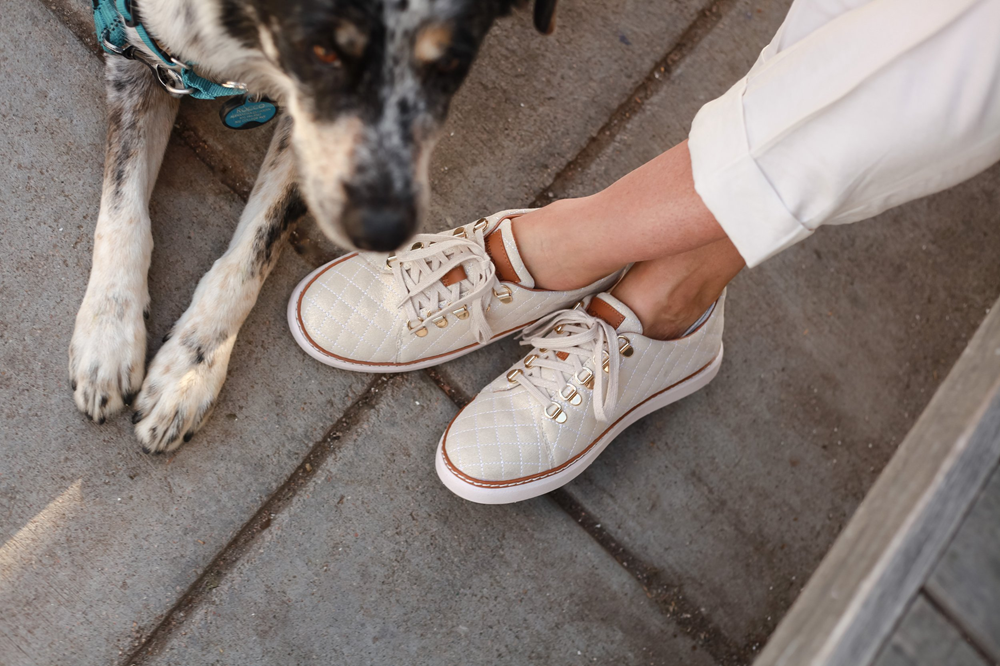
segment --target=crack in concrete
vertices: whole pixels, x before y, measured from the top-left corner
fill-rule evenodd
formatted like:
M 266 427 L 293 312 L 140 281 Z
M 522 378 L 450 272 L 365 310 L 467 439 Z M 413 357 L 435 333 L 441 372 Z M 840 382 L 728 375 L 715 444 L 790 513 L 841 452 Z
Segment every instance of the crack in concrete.
M 359 419 L 376 406 L 380 398 L 391 385 L 403 381 L 403 375 L 382 375 L 375 378 L 364 391 L 326 432 L 283 483 L 263 502 L 256 512 L 204 568 L 202 572 L 177 599 L 174 604 L 145 636 L 137 639 L 138 645 L 118 662 L 122 666 L 141 666 L 160 652 L 174 633 L 201 605 L 212 589 L 218 587 L 232 569 L 254 545 L 260 534 L 270 527 L 272 520 L 289 506 L 300 490 L 316 475 L 323 465 L 338 450 L 340 441 Z

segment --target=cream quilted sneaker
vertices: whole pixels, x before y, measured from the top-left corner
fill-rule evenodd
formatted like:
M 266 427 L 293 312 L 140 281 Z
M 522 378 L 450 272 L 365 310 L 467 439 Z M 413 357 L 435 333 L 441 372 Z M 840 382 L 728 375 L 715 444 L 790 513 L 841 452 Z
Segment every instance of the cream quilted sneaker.
M 365 252 L 350 254 L 321 267 L 305 278 L 294 290 L 288 308 L 289 325 L 296 341 L 312 357 L 335 368 L 368 372 L 402 372 L 434 366 L 466 354 L 521 329 L 547 315 L 613 285 L 622 273 L 617 273 L 580 290 L 562 292 L 537 289 L 518 252 L 510 220 L 528 210 L 504 211 L 445 233 L 417 235 L 411 249 L 394 255 Z
M 533 345 L 532 353 L 487 387 L 455 417 L 441 439 L 436 456 L 436 471 L 448 489 L 468 500 L 489 505 L 526 500 L 563 486 L 587 468 L 618 434 L 639 419 L 702 388 L 717 375 L 723 355 L 724 294 L 683 338 L 663 342 L 643 336 L 641 323 L 629 307 L 605 292 L 591 300 L 584 311 L 582 306 L 552 314 L 524 331 L 525 344 Z

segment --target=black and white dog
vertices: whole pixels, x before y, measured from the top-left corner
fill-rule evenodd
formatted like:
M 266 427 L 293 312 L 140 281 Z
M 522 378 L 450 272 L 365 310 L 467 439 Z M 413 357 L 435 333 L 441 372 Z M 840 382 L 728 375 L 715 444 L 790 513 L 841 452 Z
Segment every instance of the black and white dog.
M 103 193 L 95 235 L 92 271 L 70 345 L 69 370 L 76 406 L 99 424 L 135 399 L 135 431 L 147 453 L 173 450 L 205 424 L 223 384 L 235 340 L 295 221 L 308 208 L 325 234 L 344 247 L 383 251 L 395 250 L 417 230 L 427 194 L 427 167 L 435 135 L 490 26 L 523 0 L 133 0 L 132 10 L 160 48 L 183 63 L 197 63 L 197 75 L 216 82 L 237 81 L 277 101 L 283 109 L 269 152 L 228 249 L 199 283 L 191 303 L 145 372 L 147 285 L 152 246 L 148 204 L 179 104 L 164 90 L 148 66 L 156 57 L 131 27 L 127 31 L 134 58 L 108 56 L 106 69 L 109 123 Z M 536 0 L 535 23 L 545 33 L 550 29 L 556 0 Z

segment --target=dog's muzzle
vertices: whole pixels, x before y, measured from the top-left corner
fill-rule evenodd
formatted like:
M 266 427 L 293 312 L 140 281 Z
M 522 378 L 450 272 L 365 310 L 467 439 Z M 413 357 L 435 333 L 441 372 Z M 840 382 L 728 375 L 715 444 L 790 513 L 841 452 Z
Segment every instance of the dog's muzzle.
M 349 200 L 343 213 L 343 227 L 350 241 L 359 249 L 378 252 L 391 252 L 401 247 L 416 232 L 417 220 L 416 201 L 391 202 L 391 201 L 355 203 Z

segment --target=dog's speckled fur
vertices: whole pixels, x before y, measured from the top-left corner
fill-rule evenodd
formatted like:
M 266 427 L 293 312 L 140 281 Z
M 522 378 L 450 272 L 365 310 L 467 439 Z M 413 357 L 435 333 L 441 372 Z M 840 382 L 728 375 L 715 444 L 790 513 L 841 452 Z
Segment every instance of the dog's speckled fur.
M 284 110 L 266 160 L 228 250 L 201 280 L 190 303 L 144 374 L 149 296 L 146 282 L 152 248 L 148 204 L 178 107 L 177 101 L 163 91 L 143 63 L 118 57 L 107 57 L 109 124 L 104 186 L 95 237 L 92 272 L 71 341 L 69 371 L 75 402 L 80 410 L 98 423 L 135 401 L 134 428 L 145 451 L 168 452 L 191 438 L 209 416 L 223 384 L 235 339 L 296 220 L 309 208 L 322 230 L 341 246 L 392 250 L 416 231 L 427 196 L 426 172 L 436 133 L 491 24 L 521 0 L 136 0 L 136 12 L 157 41 L 178 59 L 198 63 L 199 74 L 215 81 L 240 81 L 278 101 Z M 536 16 L 550 16 L 556 0 L 537 0 Z M 132 29 L 129 42 L 155 61 Z

